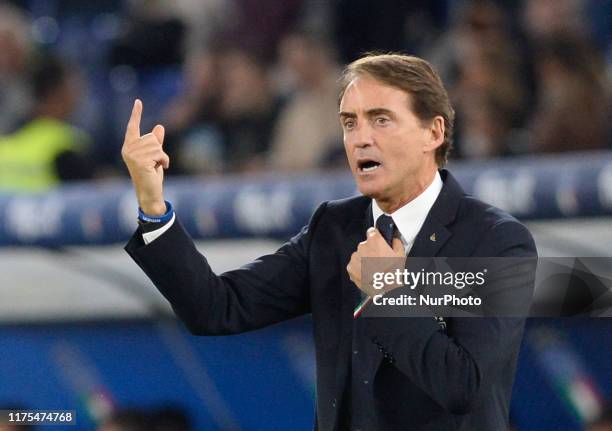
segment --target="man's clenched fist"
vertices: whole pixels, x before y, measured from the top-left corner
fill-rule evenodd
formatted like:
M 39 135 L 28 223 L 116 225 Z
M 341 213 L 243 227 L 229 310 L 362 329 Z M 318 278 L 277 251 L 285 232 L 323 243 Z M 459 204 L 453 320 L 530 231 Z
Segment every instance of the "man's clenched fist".
M 122 151 L 122 157 L 127 167 L 134 185 L 139 205 L 146 214 L 154 216 L 162 215 L 167 211 L 163 196 L 163 170 L 168 168 L 170 161 L 168 155 L 163 151 L 164 129 L 162 125 L 156 125 L 151 132 L 140 136 L 140 124 L 143 107 L 142 102 L 137 99 L 134 104 L 130 119 L 127 125 Z
M 366 281 L 362 279 L 362 258 L 387 258 L 376 261 L 376 265 L 381 264 L 381 268 L 376 268 L 376 272 L 391 272 L 404 267 L 405 259 L 405 253 L 403 245 L 399 238 L 393 238 L 392 247 L 390 247 L 384 238 L 376 228 L 372 227 L 368 229 L 366 240 L 359 243 L 357 250 L 353 253 L 347 266 L 347 270 L 350 278 L 356 286 L 370 297 L 384 292 L 374 289 L 372 285 L 372 280 Z

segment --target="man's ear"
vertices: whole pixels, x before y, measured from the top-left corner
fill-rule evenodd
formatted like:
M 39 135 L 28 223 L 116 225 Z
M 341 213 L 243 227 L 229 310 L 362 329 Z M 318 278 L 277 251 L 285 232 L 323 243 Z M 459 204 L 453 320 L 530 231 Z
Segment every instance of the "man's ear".
M 435 151 L 438 147 L 442 145 L 444 141 L 445 129 L 444 120 L 442 116 L 436 116 L 431 122 L 429 126 L 429 139 L 424 148 L 425 151 Z

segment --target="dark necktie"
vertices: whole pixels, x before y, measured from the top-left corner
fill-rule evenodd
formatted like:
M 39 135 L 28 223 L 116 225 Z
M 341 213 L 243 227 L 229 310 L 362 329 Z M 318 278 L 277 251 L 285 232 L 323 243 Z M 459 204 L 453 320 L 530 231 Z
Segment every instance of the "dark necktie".
M 376 222 L 376 227 L 387 242 L 392 247 L 392 242 L 396 229 L 397 229 L 393 220 L 390 216 L 384 214 L 379 216 Z
M 384 214 L 379 216 L 376 222 L 376 227 L 379 231 L 388 244 L 392 247 L 393 238 L 397 229 L 393 220 L 390 216 Z M 357 307 L 360 308 L 366 304 L 367 304 L 367 296 L 362 290 L 357 290 L 359 296 L 357 300 L 357 304 L 361 304 Z

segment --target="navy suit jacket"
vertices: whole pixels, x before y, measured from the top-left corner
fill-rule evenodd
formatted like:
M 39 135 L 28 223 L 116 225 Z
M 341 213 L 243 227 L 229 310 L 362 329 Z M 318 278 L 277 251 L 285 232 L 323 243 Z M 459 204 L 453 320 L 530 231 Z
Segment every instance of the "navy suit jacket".
M 307 313 L 312 313 L 316 359 L 317 383 L 315 429 L 329 431 L 339 429 L 339 413 L 350 367 L 353 324 L 363 325 L 360 332 L 375 359 L 368 371 L 373 393 L 373 404 L 361 407 L 373 411 L 377 419 L 375 431 L 412 430 L 506 430 L 515 367 L 525 319 L 511 318 L 448 318 L 445 330 L 432 318 L 352 318 L 356 287 L 350 280 L 346 268 L 350 257 L 372 223 L 371 200 L 363 196 L 321 203 L 307 226 L 275 252 L 237 269 L 218 275 L 214 273 L 178 220 L 159 238 L 145 247 L 139 229 L 126 246 L 126 250 L 168 300 L 176 313 L 192 333 L 199 335 L 233 334 L 256 329 Z M 448 171 L 441 170 L 444 185 L 416 238 L 409 256 L 482 257 L 513 256 L 536 256 L 535 246 L 529 231 L 513 217 L 466 194 Z M 432 233 L 436 233 L 436 241 L 429 240 Z

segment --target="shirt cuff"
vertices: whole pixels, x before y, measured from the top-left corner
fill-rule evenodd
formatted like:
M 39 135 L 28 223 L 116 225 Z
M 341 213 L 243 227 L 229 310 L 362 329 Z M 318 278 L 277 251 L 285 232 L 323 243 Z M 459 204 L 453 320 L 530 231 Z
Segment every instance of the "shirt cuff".
M 157 229 L 150 232 L 143 233 L 142 236 L 145 245 L 149 244 L 159 237 L 169 229 L 173 224 L 175 220 L 175 215 L 173 212 L 171 219 L 161 227 Z

